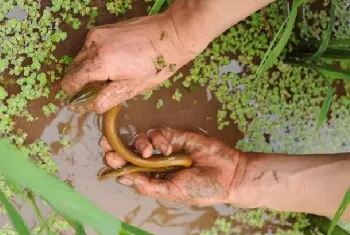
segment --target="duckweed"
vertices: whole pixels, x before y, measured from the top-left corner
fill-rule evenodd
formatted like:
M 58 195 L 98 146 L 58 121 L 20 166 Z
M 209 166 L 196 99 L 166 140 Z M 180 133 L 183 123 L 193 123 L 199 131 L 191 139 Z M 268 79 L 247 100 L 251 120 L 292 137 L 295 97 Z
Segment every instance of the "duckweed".
M 303 7 L 304 17 L 296 23 L 295 29 L 298 33 L 298 37 L 293 34 L 289 40 L 288 45 L 274 66 L 258 80 L 253 79 L 258 67 L 257 61 L 261 60 L 269 45 L 270 40 L 269 36 L 278 30 L 285 18 L 283 0 L 271 4 L 265 8 L 265 15 L 258 12 L 228 30 L 213 41 L 211 45 L 193 61 L 193 66 L 188 75 L 178 73 L 173 76 L 172 81 L 182 80 L 182 85 L 186 88 L 199 84 L 207 87 L 221 104 L 217 117 L 219 130 L 234 122 L 246 136 L 237 144 L 237 148 L 248 151 L 257 151 L 295 153 L 321 152 L 326 153 L 350 151 L 350 146 L 343 141 L 350 137 L 349 133 L 350 123 L 346 119 L 350 113 L 350 82 L 343 81 L 344 94 L 340 95 L 336 94 L 331 106 L 331 113 L 327 125 L 322 126 L 313 140 L 311 133 L 315 132 L 316 122 L 328 85 L 316 72 L 306 68 L 288 65 L 282 62 L 295 46 L 308 39 L 318 39 L 327 25 L 328 18 L 326 9 L 316 10 L 310 9 L 315 0 L 307 0 Z M 1 137 L 5 137 L 32 159 L 42 168 L 55 174 L 57 166 L 51 157 L 48 145 L 40 140 L 28 145 L 24 144 L 28 134 L 14 128 L 15 118 L 23 118 L 29 122 L 37 119 L 27 108 L 28 104 L 35 99 L 49 97 L 51 85 L 60 78 L 72 58 L 68 56 L 56 58 L 54 54 L 57 44 L 65 40 L 68 35 L 62 28 L 62 24 L 69 24 L 74 30 L 83 26 L 90 27 L 98 13 L 97 8 L 87 0 L 52 0 L 52 7 L 42 7 L 40 1 L 28 0 L 9 0 L 2 3 L 0 10 L 0 46 L 0 129 Z M 241 234 L 249 227 L 255 228 L 254 235 L 268 233 L 262 230 L 266 224 L 273 226 L 277 234 L 302 234 L 301 230 L 308 225 L 306 215 L 297 213 L 279 213 L 263 209 L 239 210 L 230 217 L 217 219 L 214 226 L 201 234 L 218 234 L 222 233 Z M 333 34 L 334 39 L 350 38 L 350 12 L 339 6 L 336 12 L 337 17 Z M 132 8 L 133 0 L 110 0 L 105 4 L 108 11 L 119 16 Z M 239 74 L 228 72 L 221 75 L 219 67 L 230 63 L 230 54 L 235 54 L 238 61 L 245 70 Z M 61 218 L 53 221 L 50 225 L 54 231 L 63 231 L 70 226 Z M 56 113 L 57 107 L 52 103 L 48 103 L 41 108 L 46 116 Z M 0 189 L 9 197 L 14 193 L 0 175 Z M 7 16 L 15 9 L 19 9 L 24 12 L 24 20 Z M 7 235 L 16 234 L 9 225 L 5 225 L 0 232 Z M 65 100 L 66 94 L 62 90 L 54 96 L 58 100 Z M 167 81 L 154 90 L 169 88 L 173 82 Z M 182 94 L 176 89 L 173 98 L 180 101 Z M 69 139 L 62 135 L 61 145 L 69 145 Z M 350 69 L 350 62 L 341 62 L 341 68 Z M 347 0 L 338 0 L 337 5 L 342 6 L 347 5 Z M 143 95 L 145 99 L 151 98 L 153 90 Z M 266 15 L 270 27 L 265 27 L 264 19 Z M 162 100 L 157 100 L 157 107 L 163 106 Z M 329 0 L 323 2 L 325 8 L 329 6 Z M 270 135 L 269 141 L 266 141 L 265 135 Z M 14 87 L 17 92 L 7 88 Z M 274 224 L 277 219 L 279 224 Z

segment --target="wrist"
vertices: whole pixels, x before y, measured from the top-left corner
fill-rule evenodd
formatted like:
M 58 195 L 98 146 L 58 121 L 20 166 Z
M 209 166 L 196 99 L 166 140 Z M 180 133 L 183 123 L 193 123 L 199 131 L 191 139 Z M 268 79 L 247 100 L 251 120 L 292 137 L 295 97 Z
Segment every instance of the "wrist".
M 245 152 L 240 151 L 236 149 L 233 158 L 234 158 L 238 159 L 236 165 L 234 166 L 232 178 L 231 177 L 228 192 L 228 197 L 222 202 L 220 203 L 227 203 L 236 205 L 240 205 L 242 203 L 238 203 L 237 196 L 236 198 L 237 191 L 239 191 L 243 182 L 245 180 L 247 172 L 247 168 L 248 160 Z
M 194 58 L 204 50 L 215 37 L 206 30 L 205 31 L 200 17 L 197 16 L 201 14 L 197 1 L 177 0 L 164 13 L 167 17 L 171 23 L 184 50 L 188 53 Z

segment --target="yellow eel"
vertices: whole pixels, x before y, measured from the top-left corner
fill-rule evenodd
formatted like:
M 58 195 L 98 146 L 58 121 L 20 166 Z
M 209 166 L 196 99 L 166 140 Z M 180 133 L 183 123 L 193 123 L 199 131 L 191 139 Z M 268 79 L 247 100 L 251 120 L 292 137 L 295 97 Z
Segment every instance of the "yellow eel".
M 119 136 L 117 126 L 117 119 L 123 105 L 118 105 L 105 112 L 103 119 L 104 133 L 109 143 L 115 152 L 126 161 L 130 163 L 125 166 L 117 169 L 113 169 L 105 167 L 101 169 L 98 175 L 99 180 L 103 180 L 113 178 L 117 178 L 126 174 L 137 172 L 165 172 L 174 170 L 185 167 L 190 167 L 192 164 L 192 159 L 189 155 L 181 154 L 172 154 L 168 156 L 162 155 L 157 155 L 146 159 L 136 154 L 124 145 Z M 86 105 L 94 100 L 106 83 L 100 83 L 87 84 L 80 92 L 79 92 L 68 100 L 68 104 L 73 105 Z

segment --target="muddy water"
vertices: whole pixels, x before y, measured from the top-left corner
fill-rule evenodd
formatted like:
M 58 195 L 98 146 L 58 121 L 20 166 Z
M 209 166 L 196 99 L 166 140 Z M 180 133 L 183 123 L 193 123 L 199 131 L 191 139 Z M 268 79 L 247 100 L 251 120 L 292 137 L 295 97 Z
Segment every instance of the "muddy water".
M 93 114 L 75 114 L 63 107 L 56 117 L 43 131 L 41 138 L 51 144 L 54 159 L 59 165 L 59 176 L 63 179 L 68 179 L 72 182 L 76 189 L 91 199 L 104 210 L 108 211 L 119 218 L 157 234 L 197 234 L 200 230 L 212 225 L 217 215 L 227 215 L 234 210 L 225 205 L 199 208 L 180 205 L 138 195 L 131 189 L 118 184 L 114 181 L 98 182 L 96 178 L 96 174 L 103 164 L 101 150 L 97 144 L 101 136 L 100 127 L 100 118 Z M 199 131 L 198 126 L 207 131 L 209 136 L 214 136 L 232 145 L 242 136 L 233 125 L 222 132 L 217 131 L 215 117 L 218 104 L 213 100 L 208 102 L 206 91 L 202 90 L 197 93 L 184 93 L 183 101 L 179 103 L 171 99 L 171 92 L 159 91 L 152 100 L 146 102 L 140 98 L 128 102 L 120 116 L 120 124 L 125 142 L 129 141 L 133 132 L 143 131 L 156 126 L 168 126 Z M 62 148 L 59 142 L 60 135 L 65 127 L 69 127 L 69 135 L 73 141 L 71 146 Z M 165 104 L 163 109 L 155 109 L 155 102 L 159 96 L 163 99 Z
M 76 189 L 96 203 L 100 207 L 126 222 L 139 226 L 155 234 L 198 234 L 200 230 L 207 228 L 213 225 L 214 220 L 220 215 L 224 216 L 233 213 L 233 209 L 226 205 L 220 205 L 202 208 L 185 206 L 157 200 L 147 197 L 138 195 L 131 189 L 118 184 L 114 181 L 98 182 L 96 176 L 97 172 L 103 165 L 103 154 L 98 145 L 101 134 L 101 118 L 93 114 L 81 114 L 73 113 L 63 106 L 56 115 L 47 119 L 42 113 L 41 106 L 50 102 L 49 100 L 38 100 L 30 104 L 30 112 L 40 118 L 29 124 L 21 120 L 17 120 L 16 126 L 29 134 L 28 142 L 41 139 L 49 143 L 53 157 L 59 166 L 59 177 L 64 180 L 70 180 Z M 165 126 L 201 132 L 219 139 L 232 147 L 243 136 L 235 126 L 231 125 L 223 131 L 217 131 L 216 114 L 219 105 L 208 93 L 204 87 L 195 92 L 189 92 L 180 88 L 183 95 L 181 102 L 174 101 L 171 96 L 176 86 L 166 89 L 155 92 L 152 99 L 145 101 L 140 97 L 129 101 L 119 117 L 119 126 L 124 142 L 128 143 L 135 132 L 143 132 L 150 128 Z M 59 45 L 56 56 L 68 55 L 75 56 L 82 46 L 87 30 L 76 31 L 67 26 L 63 26 L 68 33 L 68 39 Z M 100 25 L 115 22 L 122 19 L 146 14 L 142 1 L 137 1 L 137 6 L 124 17 L 117 19 L 105 11 L 105 0 L 94 2 L 100 9 L 100 15 L 95 24 Z M 72 141 L 71 146 L 63 147 L 60 143 L 60 137 L 65 134 L 69 136 Z M 156 109 L 156 102 L 159 98 L 163 99 L 165 105 L 160 109 Z M 35 218 L 32 212 L 22 209 L 27 218 Z M 59 83 L 53 86 L 53 94 L 59 90 Z M 42 5 L 46 5 L 48 1 L 42 1 Z

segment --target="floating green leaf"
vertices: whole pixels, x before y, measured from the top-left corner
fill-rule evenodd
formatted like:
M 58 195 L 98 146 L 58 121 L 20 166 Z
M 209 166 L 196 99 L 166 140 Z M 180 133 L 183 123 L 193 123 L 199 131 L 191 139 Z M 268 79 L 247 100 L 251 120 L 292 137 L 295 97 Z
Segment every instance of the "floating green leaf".
M 6 197 L 2 191 L 0 191 L 0 202 L 2 203 L 6 210 L 11 220 L 13 225 L 19 233 L 19 234 L 24 235 L 30 235 L 30 232 L 26 224 L 23 219 L 18 212 L 13 206 L 9 200 Z
M 297 11 L 298 7 L 304 3 L 304 0 L 295 0 L 293 3 L 291 11 L 288 17 L 284 23 L 282 25 L 276 34 L 271 44 L 270 45 L 268 50 L 264 56 L 262 61 L 257 71 L 256 76 L 258 78 L 269 68 L 276 62 L 278 57 L 281 53 L 288 41 L 291 35 L 296 18 L 297 14 Z M 281 33 L 283 28 L 284 30 L 276 46 L 272 49 L 273 46 L 275 42 Z M 284 29 L 284 25 L 286 24 L 285 28 Z
M 8 66 L 8 60 L 4 59 L 0 59 L 0 72 L 3 72 Z
M 71 219 L 90 226 L 105 235 L 114 235 L 123 230 L 125 230 L 134 234 L 151 234 L 147 232 L 122 222 L 100 209 L 88 199 L 82 196 L 77 192 L 66 184 L 60 181 L 55 177 L 46 173 L 45 171 L 39 168 L 32 162 L 28 159 L 24 157 L 22 153 L 9 146 L 5 140 L 0 139 L 0 173 L 7 179 L 32 190 L 37 194 L 40 195 L 62 215 Z M 17 171 L 13 171 L 12 166 L 17 166 Z
M 334 232 L 333 231 L 340 219 L 345 210 L 350 203 L 350 188 L 348 188 L 348 189 L 341 203 L 341 204 L 338 209 L 332 221 L 332 223 L 328 232 L 327 235 L 330 235 Z

